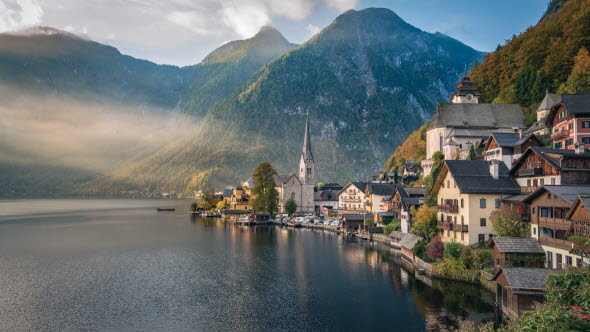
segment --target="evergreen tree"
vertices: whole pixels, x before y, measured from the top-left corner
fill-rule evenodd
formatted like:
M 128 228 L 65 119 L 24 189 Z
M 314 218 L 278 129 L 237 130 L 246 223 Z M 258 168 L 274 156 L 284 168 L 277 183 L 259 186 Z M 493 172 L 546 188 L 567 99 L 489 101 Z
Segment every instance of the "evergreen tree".
M 585 47 L 581 47 L 574 59 L 574 65 L 573 69 L 566 82 L 561 85 L 558 91 L 560 93 L 590 93 L 590 55 L 588 51 Z
M 256 167 L 253 174 L 254 186 L 252 190 L 252 194 L 254 198 L 252 201 L 252 208 L 255 213 L 267 213 L 272 214 L 278 211 L 278 192 L 275 187 L 274 176 L 278 174 L 268 162 L 264 162 Z
M 468 160 L 476 160 L 476 154 L 475 150 L 474 145 L 470 145 L 469 152 L 467 159 Z

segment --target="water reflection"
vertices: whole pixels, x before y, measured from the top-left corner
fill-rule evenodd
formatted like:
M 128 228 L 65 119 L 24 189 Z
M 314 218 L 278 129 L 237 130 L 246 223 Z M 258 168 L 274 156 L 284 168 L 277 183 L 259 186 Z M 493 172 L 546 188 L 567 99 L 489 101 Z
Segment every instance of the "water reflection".
M 404 260 L 390 248 L 360 240 L 351 240 L 330 232 L 262 226 L 254 227 L 238 226 L 218 219 L 191 217 L 181 207 L 174 213 L 155 213 L 152 208 L 81 210 L 50 216 L 18 216 L 17 221 L 0 220 L 0 330 L 77 330 L 81 329 L 104 330 L 155 330 L 401 330 L 405 331 L 448 330 L 459 326 L 460 320 L 484 321 L 494 319 L 492 294 L 475 286 L 438 280 L 419 280 L 402 267 Z

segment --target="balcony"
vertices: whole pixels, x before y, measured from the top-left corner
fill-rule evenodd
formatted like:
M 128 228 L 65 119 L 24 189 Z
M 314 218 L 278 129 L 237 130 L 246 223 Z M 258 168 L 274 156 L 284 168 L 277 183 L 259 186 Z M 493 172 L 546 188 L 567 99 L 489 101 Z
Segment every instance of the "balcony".
M 448 205 L 444 204 L 446 205 L 438 205 L 437 208 L 438 212 L 454 213 L 458 213 L 459 207 L 458 205 Z
M 540 217 L 539 220 L 539 226 L 553 229 L 568 230 L 571 228 L 572 222 L 565 219 L 559 218 L 554 218 Z
M 570 130 L 561 130 L 552 134 L 551 137 L 552 140 L 558 140 L 562 139 L 567 138 L 570 136 Z
M 457 232 L 468 232 L 468 225 L 454 224 L 453 225 L 453 230 Z
M 437 227 L 444 230 L 453 230 L 453 224 L 449 222 L 444 222 L 438 221 L 437 223 Z
M 521 192 L 528 192 L 528 193 L 536 191 L 539 187 L 537 186 L 521 186 Z
M 361 199 L 359 198 L 341 198 L 341 201 L 347 203 L 360 203 L 361 201 Z
M 539 241 L 542 245 L 549 246 L 561 249 L 568 250 L 568 251 L 572 249 L 572 242 L 566 240 L 550 238 L 548 237 L 539 237 Z
M 540 167 L 534 167 L 530 168 L 522 169 L 518 172 L 518 174 L 520 177 L 530 176 L 534 176 L 543 175 L 543 169 Z

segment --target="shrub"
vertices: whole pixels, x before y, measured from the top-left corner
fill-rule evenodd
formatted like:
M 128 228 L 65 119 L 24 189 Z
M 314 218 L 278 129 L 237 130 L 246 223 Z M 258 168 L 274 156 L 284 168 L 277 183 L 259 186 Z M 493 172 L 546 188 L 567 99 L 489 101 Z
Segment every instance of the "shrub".
M 426 254 L 427 243 L 423 240 L 419 240 L 415 245 L 413 249 L 413 253 L 419 258 L 425 261 L 427 261 L 429 260 Z
M 492 261 L 492 253 L 491 249 L 478 249 L 473 252 L 474 256 L 475 264 L 477 268 L 481 268 L 482 265 Z
M 465 268 L 470 269 L 474 268 L 474 265 L 475 259 L 473 250 L 470 247 L 466 246 L 462 246 L 461 252 L 460 255 L 460 260 L 463 264 Z
M 473 282 L 479 279 L 479 272 L 474 270 L 470 270 L 466 269 L 460 261 L 452 258 L 432 265 L 433 274 L 444 277 L 463 280 Z
M 382 223 L 383 225 L 387 225 L 391 223 L 393 221 L 397 220 L 392 217 L 388 216 L 382 218 Z M 399 220 L 398 221 L 399 223 Z
M 443 257 L 444 245 L 440 237 L 441 236 L 437 236 L 428 244 L 427 249 L 427 255 L 430 259 L 434 261 Z
M 364 222 L 364 225 L 368 227 L 374 227 L 375 224 L 373 219 L 371 218 L 366 218 Z
M 546 280 L 546 297 L 549 303 L 559 306 L 567 307 L 576 306 L 582 307 L 585 309 L 590 309 L 590 267 L 584 267 L 580 268 L 571 268 L 556 274 L 549 275 Z
M 399 222 L 399 221 L 394 220 L 394 221 L 388 224 L 384 227 L 383 232 L 385 235 L 389 235 L 391 232 L 395 231 L 399 231 L 401 230 L 401 226 Z
M 444 244 L 444 250 L 443 255 L 445 259 L 453 258 L 454 259 L 459 259 L 459 258 L 461 254 L 462 246 L 459 242 L 451 241 L 453 242 L 448 242 Z

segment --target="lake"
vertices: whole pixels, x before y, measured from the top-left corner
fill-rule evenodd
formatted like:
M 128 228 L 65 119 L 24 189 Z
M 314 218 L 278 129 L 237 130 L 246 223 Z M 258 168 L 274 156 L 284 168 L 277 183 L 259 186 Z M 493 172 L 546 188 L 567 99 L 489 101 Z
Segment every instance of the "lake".
M 401 259 L 395 250 L 363 240 L 347 239 L 330 232 L 304 229 L 283 229 L 277 226 L 237 226 L 218 219 L 191 218 L 186 212 L 190 201 L 123 200 L 0 200 L 0 331 L 40 330 L 125 330 L 272 331 L 293 330 L 316 331 L 340 330 L 353 331 L 380 330 L 403 331 L 446 330 L 458 327 L 459 321 L 470 320 L 477 322 L 494 320 L 494 295 L 479 286 L 447 281 L 418 279 L 401 267 Z M 176 207 L 176 213 L 156 212 L 154 207 Z

